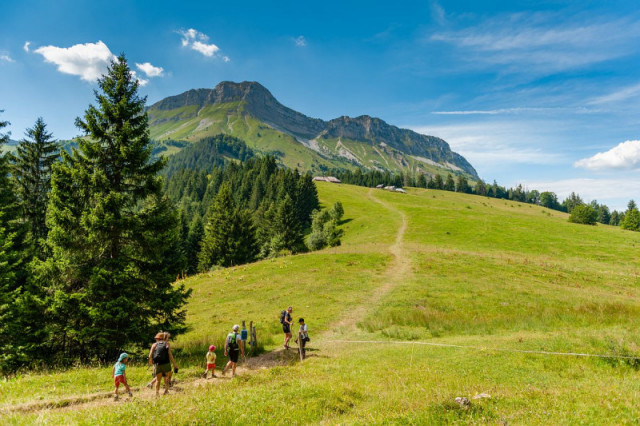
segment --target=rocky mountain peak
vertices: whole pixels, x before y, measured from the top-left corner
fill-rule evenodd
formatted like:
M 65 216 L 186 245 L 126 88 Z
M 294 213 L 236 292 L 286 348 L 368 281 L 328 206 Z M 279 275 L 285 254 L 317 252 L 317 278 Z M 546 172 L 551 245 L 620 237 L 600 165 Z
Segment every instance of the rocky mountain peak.
M 242 101 L 265 103 L 275 101 L 275 99 L 271 93 L 263 86 L 257 82 L 250 82 L 246 81 L 238 83 L 229 81 L 223 81 L 214 88 L 214 103 L 222 103 Z

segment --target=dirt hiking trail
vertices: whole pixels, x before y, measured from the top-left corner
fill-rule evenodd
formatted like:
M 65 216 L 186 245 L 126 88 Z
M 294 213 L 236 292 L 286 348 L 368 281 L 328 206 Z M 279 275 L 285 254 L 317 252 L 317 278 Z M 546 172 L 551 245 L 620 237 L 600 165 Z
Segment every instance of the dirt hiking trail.
M 403 244 L 404 236 L 408 226 L 408 219 L 402 211 L 390 204 L 374 196 L 374 189 L 370 189 L 367 195 L 369 199 L 400 216 L 401 222 L 392 245 L 387 250 L 392 256 L 379 286 L 372 293 L 365 303 L 347 310 L 331 328 L 317 335 L 313 346 L 307 350 L 314 351 L 321 347 L 324 353 L 332 353 L 335 345 L 326 344 L 326 340 L 338 337 L 342 334 L 358 330 L 356 325 L 378 306 L 386 295 L 411 274 L 411 261 Z M 46 410 L 77 410 L 117 404 L 156 400 L 155 390 L 144 387 L 131 387 L 135 397 L 131 398 L 122 392 L 118 401 L 114 401 L 112 392 L 104 392 L 71 396 L 56 399 L 11 405 L 0 406 L 0 417 L 5 414 L 31 413 Z M 237 375 L 253 374 L 260 370 L 287 365 L 299 361 L 297 348 L 293 347 L 289 350 L 279 349 L 240 361 L 237 368 Z M 163 388 L 161 387 L 159 398 L 169 398 L 173 394 L 178 394 L 198 387 L 219 385 L 231 379 L 229 371 L 225 377 L 218 371 L 216 379 L 192 378 L 181 379 L 179 375 L 168 396 L 162 396 Z

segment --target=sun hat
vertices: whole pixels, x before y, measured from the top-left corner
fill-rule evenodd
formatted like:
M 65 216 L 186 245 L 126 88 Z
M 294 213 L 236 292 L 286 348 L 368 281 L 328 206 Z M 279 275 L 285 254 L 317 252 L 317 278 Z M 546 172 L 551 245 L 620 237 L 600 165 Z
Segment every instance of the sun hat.
M 209 351 L 213 352 L 213 350 L 214 352 L 216 348 L 215 345 L 210 345 L 209 347 Z
M 236 324 L 237 325 L 234 325 L 232 329 L 234 330 L 232 331 L 238 331 L 240 328 L 240 326 Z
M 165 333 L 161 332 L 157 333 L 154 339 L 157 340 L 163 340 L 165 337 Z
M 119 357 L 118 361 L 121 362 L 125 359 L 128 358 L 128 354 L 126 353 L 121 353 Z

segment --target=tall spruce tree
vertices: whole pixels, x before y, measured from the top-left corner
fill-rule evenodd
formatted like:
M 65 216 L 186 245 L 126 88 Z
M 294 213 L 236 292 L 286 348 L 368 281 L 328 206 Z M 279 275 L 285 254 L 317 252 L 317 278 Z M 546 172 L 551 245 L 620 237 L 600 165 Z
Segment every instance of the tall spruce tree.
M 148 344 L 159 327 L 177 333 L 184 331 L 184 313 L 182 309 L 190 292 L 182 286 L 173 287 L 172 282 L 179 271 L 178 246 L 178 219 L 175 210 L 162 194 L 159 173 L 165 161 L 152 159 L 147 116 L 144 109 L 146 99 L 138 96 L 139 83 L 132 74 L 125 57 L 121 55 L 110 64 L 106 74 L 98 80 L 99 90 L 94 91 L 98 106 L 90 105 L 83 118 L 76 118 L 76 124 L 88 137 L 79 140 L 79 148 L 69 153 L 63 152 L 61 162 L 54 165 L 48 215 L 49 232 L 47 240 L 53 255 L 39 267 L 39 277 L 47 282 L 50 350 L 62 356 L 84 360 L 92 358 L 109 359 L 126 347 Z
M 247 263 L 255 259 L 257 252 L 254 225 L 249 213 L 245 210 L 236 207 L 229 184 L 223 184 L 211 208 L 199 257 L 199 271 L 208 271 L 213 265 L 225 267 Z
M 44 241 L 47 235 L 46 218 L 46 211 L 50 189 L 51 167 L 57 160 L 59 156 L 59 146 L 53 139 L 53 135 L 47 131 L 45 121 L 40 116 L 32 128 L 27 129 L 25 133 L 26 138 L 21 141 L 17 147 L 12 170 L 13 176 L 17 184 L 16 186 L 23 217 L 28 224 L 34 246 L 36 257 L 45 258 Z
M 455 183 L 453 178 L 451 174 L 448 174 L 446 180 L 444 184 L 443 189 L 447 191 L 455 191 Z

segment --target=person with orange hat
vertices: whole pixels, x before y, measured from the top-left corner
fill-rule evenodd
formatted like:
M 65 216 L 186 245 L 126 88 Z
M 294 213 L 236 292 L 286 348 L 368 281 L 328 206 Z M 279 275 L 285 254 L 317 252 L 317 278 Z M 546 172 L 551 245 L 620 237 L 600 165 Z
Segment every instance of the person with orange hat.
M 178 369 L 167 340 L 165 342 L 166 334 L 161 332 L 156 334 L 155 338 L 156 342 L 151 347 L 149 355 L 149 364 L 154 366 L 154 374 L 156 377 L 156 396 L 159 396 L 159 391 L 161 379 L 164 378 L 165 388 L 164 395 L 168 394 L 172 375 L 171 366 L 172 364 L 174 368 L 173 372 L 177 373 Z

